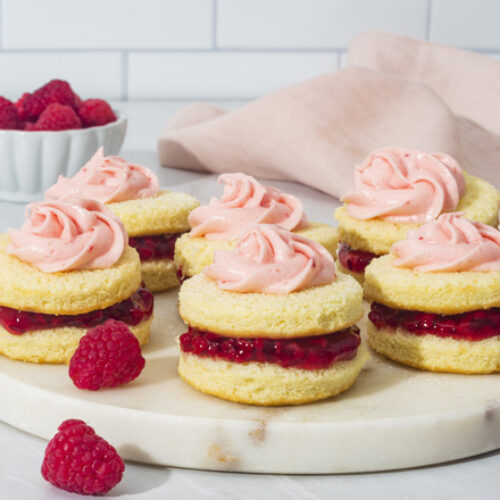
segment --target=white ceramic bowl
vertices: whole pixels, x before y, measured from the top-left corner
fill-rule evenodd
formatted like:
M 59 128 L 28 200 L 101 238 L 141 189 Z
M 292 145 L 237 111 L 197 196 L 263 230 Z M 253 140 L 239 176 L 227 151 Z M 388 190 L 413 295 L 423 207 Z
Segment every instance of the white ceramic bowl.
M 25 202 L 42 199 L 46 190 L 57 181 L 58 175 L 72 176 L 85 164 L 100 146 L 104 146 L 104 154 L 109 155 L 118 154 L 124 141 L 127 125 L 126 117 L 116 112 L 117 120 L 106 125 L 74 130 L 26 132 L 17 130 L 0 130 L 0 200 Z

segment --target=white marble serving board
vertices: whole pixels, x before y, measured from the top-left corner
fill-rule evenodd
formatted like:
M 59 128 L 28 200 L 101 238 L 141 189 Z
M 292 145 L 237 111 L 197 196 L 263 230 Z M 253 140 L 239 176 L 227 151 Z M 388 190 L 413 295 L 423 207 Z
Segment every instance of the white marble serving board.
M 334 399 L 298 407 L 261 408 L 235 404 L 199 393 L 180 380 L 176 373 L 178 349 L 174 338 L 185 330 L 177 312 L 177 291 L 173 290 L 157 296 L 151 342 L 143 349 L 147 362 L 142 375 L 131 384 L 118 388 L 93 392 L 77 390 L 69 379 L 66 366 L 37 365 L 12 361 L 0 356 L 0 419 L 27 432 L 49 439 L 65 418 L 82 418 L 115 446 L 124 458 L 142 462 L 202 469 L 278 473 L 323 473 L 373 471 L 412 467 L 452 460 L 500 448 L 500 376 L 468 376 L 424 373 L 389 362 L 374 355 L 354 386 L 344 394 Z
M 319 473 L 375 471 L 419 466 L 458 459 L 500 448 L 500 375 L 482 376 L 447 375 L 421 372 L 386 361 L 374 354 L 354 386 L 343 395 L 330 400 L 298 407 L 260 408 L 234 404 L 199 393 L 180 380 L 176 373 L 178 349 L 174 338 L 185 329 L 177 313 L 177 290 L 157 295 L 151 341 L 143 350 L 148 363 L 137 381 L 123 387 L 95 392 L 80 391 L 74 387 L 64 366 L 34 365 L 11 361 L 0 356 L 0 419 L 22 430 L 48 439 L 53 436 L 58 425 L 66 418 L 84 419 L 116 447 L 122 456 L 135 461 L 192 468 L 252 472 Z M 214 177 L 170 169 L 161 169 L 156 166 L 161 185 L 191 193 L 204 202 L 221 192 Z M 333 211 L 339 202 L 328 196 L 295 183 L 270 183 L 301 198 L 311 220 L 334 224 Z M 0 231 L 21 225 L 23 218 L 23 206 L 0 202 Z M 152 167 L 156 156 L 130 152 L 124 156 Z

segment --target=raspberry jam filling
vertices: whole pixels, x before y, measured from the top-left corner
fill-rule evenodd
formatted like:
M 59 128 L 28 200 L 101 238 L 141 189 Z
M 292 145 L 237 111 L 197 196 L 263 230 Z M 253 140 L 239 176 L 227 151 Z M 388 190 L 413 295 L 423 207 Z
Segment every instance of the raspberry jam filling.
M 95 310 L 88 313 L 73 315 L 55 315 L 17 310 L 8 307 L 0 306 L 0 325 L 10 333 L 18 335 L 31 331 L 64 327 L 90 328 L 101 324 L 110 319 L 120 320 L 131 326 L 135 326 L 145 319 L 151 316 L 153 309 L 153 295 L 148 289 L 141 286 L 132 296 L 123 301 L 104 309 Z
M 377 257 L 377 255 L 369 252 L 366 252 L 353 249 L 345 243 L 341 241 L 338 254 L 339 260 L 343 267 L 348 270 L 352 272 L 360 273 L 364 272 L 365 268 L 370 264 L 371 260 Z
M 290 339 L 243 338 L 225 337 L 209 332 L 202 331 L 189 327 L 189 331 L 180 336 L 180 345 L 183 352 L 191 353 L 203 357 L 211 357 L 239 363 L 253 362 L 273 363 L 285 368 L 290 367 L 311 370 L 328 368 L 335 362 L 354 358 L 360 343 L 359 328 L 355 325 L 349 328 L 329 334 Z
M 175 250 L 176 239 L 184 233 L 165 233 L 167 234 L 154 235 L 139 237 L 129 237 L 129 245 L 136 249 L 139 254 L 141 261 L 147 261 L 157 259 L 165 259 L 163 258 L 173 259 Z
M 429 334 L 441 337 L 450 337 L 458 340 L 479 341 L 495 336 L 500 335 L 500 308 L 493 308 L 485 310 L 479 310 L 453 315 L 442 315 L 422 312 L 394 309 L 373 301 L 368 318 L 378 328 L 387 328 L 394 329 L 399 327 L 410 333 L 417 335 L 424 335 Z

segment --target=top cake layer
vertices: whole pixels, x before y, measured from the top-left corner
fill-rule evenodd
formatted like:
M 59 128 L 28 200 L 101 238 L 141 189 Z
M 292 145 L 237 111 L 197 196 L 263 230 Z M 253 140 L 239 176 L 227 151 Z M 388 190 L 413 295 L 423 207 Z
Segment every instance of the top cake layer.
M 286 295 L 275 295 L 260 293 L 235 293 L 219 289 L 216 283 L 203 274 L 198 274 L 183 283 L 179 293 L 179 312 L 184 321 L 191 326 L 226 336 L 240 337 L 289 338 L 324 334 L 347 328 L 360 319 L 363 313 L 362 302 L 362 288 L 352 277 L 338 273 L 336 278 L 331 284 L 313 287 Z
M 409 230 L 419 226 L 416 224 L 398 223 L 380 219 L 372 219 L 362 220 L 351 217 L 347 212 L 347 207 L 343 206 L 335 210 L 335 216 L 339 221 L 340 240 L 355 249 L 381 255 L 388 253 L 394 243 L 405 238 Z M 500 199 L 498 191 L 489 183 L 476 177 L 464 173 L 466 187 L 464 196 L 460 199 L 456 211 L 461 212 L 469 219 L 494 226 L 498 225 L 498 207 Z
M 114 203 L 110 203 L 108 206 L 122 221 L 130 237 L 134 237 L 168 233 L 177 233 L 189 230 L 188 216 L 193 209 L 199 206 L 199 202 L 193 196 L 184 193 L 165 191 L 160 191 L 158 195 L 152 197 L 135 200 L 131 200 Z
M 53 273 L 45 273 L 9 254 L 5 251 L 9 243 L 9 238 L 5 234 L 0 236 L 0 304 L 11 308 L 48 314 L 63 314 L 68 315 L 79 314 L 105 308 L 128 298 L 141 284 L 140 262 L 137 252 L 130 247 L 126 247 L 124 253 L 116 264 L 109 268 Z
M 493 307 L 500 307 L 500 272 L 475 272 L 471 271 L 453 272 L 418 272 L 411 269 L 395 267 L 393 263 L 396 258 L 392 255 L 387 255 L 373 260 L 365 270 L 364 294 L 367 299 L 378 302 L 393 308 L 420 311 L 441 314 L 456 314 L 481 309 L 487 309 Z

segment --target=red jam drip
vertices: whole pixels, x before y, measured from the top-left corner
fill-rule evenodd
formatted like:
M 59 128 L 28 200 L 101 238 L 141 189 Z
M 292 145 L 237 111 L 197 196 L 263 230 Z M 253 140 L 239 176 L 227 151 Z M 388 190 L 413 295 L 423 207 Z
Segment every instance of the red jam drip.
M 174 259 L 175 245 L 177 239 L 182 233 L 165 233 L 167 234 L 154 235 L 139 237 L 129 237 L 129 245 L 136 249 L 139 254 L 141 261 L 147 261 L 157 259 L 165 259 L 163 258 Z
M 459 340 L 478 341 L 500 335 L 500 308 L 493 308 L 485 310 L 479 310 L 453 315 L 443 315 L 414 311 L 394 309 L 373 301 L 368 318 L 378 328 L 384 328 L 395 329 L 399 327 L 410 333 L 417 335 L 425 335 L 429 334 L 441 337 L 449 337 Z
M 13 309 L 8 307 L 0 306 L 0 325 L 10 333 L 18 335 L 31 331 L 64 327 L 92 328 L 110 319 L 120 320 L 131 326 L 137 325 L 144 319 L 150 317 L 153 311 L 153 294 L 147 289 L 141 286 L 130 298 L 104 309 L 96 310 L 88 313 L 73 315 L 55 315 L 24 311 Z
M 364 272 L 365 268 L 369 265 L 372 260 L 378 256 L 372 253 L 356 250 L 353 249 L 345 243 L 341 241 L 338 256 L 340 262 L 344 268 L 352 272 L 360 273 Z
M 179 284 L 182 285 L 183 283 L 188 277 L 184 275 L 182 268 L 182 266 L 178 266 L 180 267 L 176 268 L 176 274 Z
M 327 368 L 335 362 L 354 358 L 360 343 L 359 328 L 355 325 L 347 329 L 323 335 L 289 339 L 244 338 L 224 337 L 210 332 L 200 331 L 190 327 L 188 331 L 180 336 L 180 342 L 181 350 L 198 356 L 216 358 L 238 363 L 254 362 L 273 363 L 285 368 L 291 367 L 310 370 L 314 370 Z

